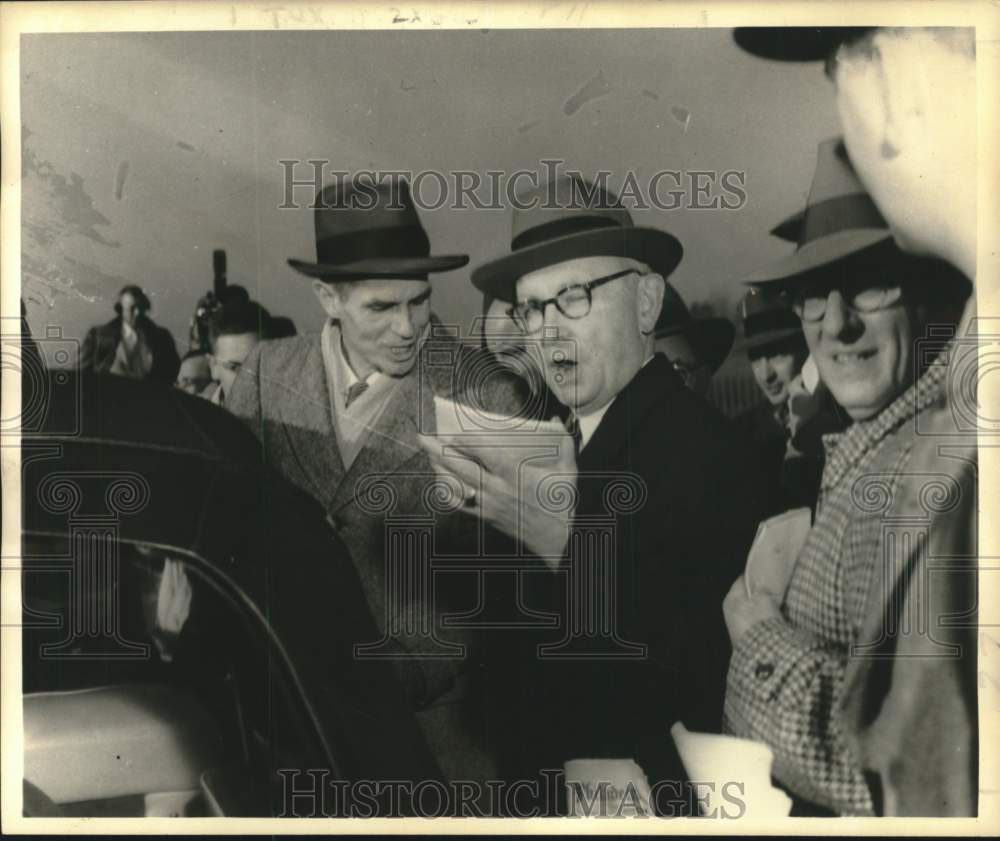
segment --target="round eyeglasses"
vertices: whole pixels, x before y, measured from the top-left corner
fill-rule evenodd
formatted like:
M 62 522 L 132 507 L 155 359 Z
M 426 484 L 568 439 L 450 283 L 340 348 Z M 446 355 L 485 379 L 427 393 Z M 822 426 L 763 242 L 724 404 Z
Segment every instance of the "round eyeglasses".
M 541 329 L 544 323 L 546 309 L 551 304 L 555 304 L 559 312 L 567 318 L 576 320 L 586 317 L 590 312 L 592 304 L 592 290 L 599 286 L 625 276 L 640 273 L 635 269 L 629 269 L 598 278 L 585 283 L 572 284 L 565 287 L 554 297 L 542 300 L 531 299 L 518 303 L 507 309 L 507 314 L 522 331 L 528 334 L 536 332 Z
M 827 308 L 830 292 L 836 289 L 841 295 L 848 307 L 858 313 L 868 313 L 886 309 L 899 302 L 902 296 L 902 286 L 898 283 L 887 283 L 864 278 L 841 281 L 837 284 L 819 284 L 792 291 L 790 295 L 792 309 L 802 321 L 809 322 L 818 322 L 824 318 Z

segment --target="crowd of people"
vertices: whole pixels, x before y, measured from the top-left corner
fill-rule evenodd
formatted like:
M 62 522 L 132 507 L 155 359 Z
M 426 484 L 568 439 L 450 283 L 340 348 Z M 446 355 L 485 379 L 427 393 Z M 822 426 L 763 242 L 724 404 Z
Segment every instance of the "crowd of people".
M 426 483 L 442 475 L 458 480 L 464 499 L 436 523 L 435 550 L 454 557 L 482 556 L 482 535 L 521 564 L 516 591 L 502 611 L 556 616 L 555 624 L 483 633 L 437 625 L 442 638 L 479 653 L 464 660 L 421 656 L 425 637 L 388 634 L 401 679 L 428 742 L 451 780 L 528 779 L 577 758 L 634 758 L 650 781 L 687 779 L 667 732 L 673 722 L 762 742 L 774 752 L 774 779 L 794 797 L 796 814 L 881 815 L 975 815 L 978 788 L 975 626 L 935 624 L 943 612 L 962 612 L 946 574 L 923 586 L 934 559 L 975 558 L 976 436 L 956 430 L 952 369 L 975 307 L 975 195 L 954 185 L 975 182 L 975 46 L 971 29 L 737 30 L 738 44 L 766 59 L 823 62 L 835 87 L 844 135 L 821 144 L 805 208 L 770 233 L 795 245 L 786 258 L 747 276 L 740 306 L 745 352 L 762 394 L 762 404 L 731 420 L 703 399 L 710 379 L 732 349 L 735 329 L 724 319 L 694 319 L 668 278 L 682 259 L 683 245 L 668 231 L 639 225 L 611 192 L 566 178 L 538 188 L 558 205 L 541 211 L 526 193 L 514 212 L 510 251 L 474 268 L 470 281 L 483 295 L 482 347 L 461 346 L 447 366 L 426 358 L 434 326 L 429 275 L 463 267 L 468 256 L 434 253 L 407 189 L 368 184 L 365 210 L 352 206 L 350 179 L 327 186 L 314 210 L 317 259 L 288 262 L 310 281 L 326 323 L 318 334 L 292 335 L 247 295 L 233 292 L 210 314 L 209 345 L 179 359 L 172 338 L 149 318 L 149 298 L 136 286 L 121 290 L 114 320 L 88 333 L 81 367 L 127 377 L 157 379 L 210 400 L 247 422 L 276 470 L 319 500 L 352 555 L 374 615 L 386 632 L 388 569 L 385 513 L 359 503 L 367 479 L 387 476 L 395 488 L 393 517 L 424 514 Z M 434 396 L 456 398 L 463 366 L 479 364 L 486 354 L 504 372 L 473 398 L 494 414 L 564 423 L 566 444 L 554 459 L 511 466 L 501 448 L 483 451 L 462 436 L 433 435 Z M 760 522 L 800 506 L 809 509 L 813 525 L 788 577 L 749 589 L 742 574 Z M 535 490 L 553 475 L 572 477 L 571 506 L 544 506 Z M 594 619 L 581 602 L 581 582 L 596 583 L 601 616 L 596 632 L 567 637 L 567 629 Z M 927 507 L 926 477 L 949 476 L 957 498 Z M 929 616 L 933 634 L 899 631 L 906 610 Z M 455 605 L 441 592 L 426 608 L 437 621 Z M 892 524 L 917 519 L 921 534 L 891 538 Z M 961 642 L 961 658 L 935 656 L 946 638 Z M 611 538 L 593 540 L 594 523 L 612 517 Z M 947 436 L 953 457 L 940 454 L 935 434 Z

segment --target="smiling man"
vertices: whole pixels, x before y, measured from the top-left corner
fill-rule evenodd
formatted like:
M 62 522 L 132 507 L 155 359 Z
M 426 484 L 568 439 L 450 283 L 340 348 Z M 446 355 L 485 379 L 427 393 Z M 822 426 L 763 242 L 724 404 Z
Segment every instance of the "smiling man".
M 782 288 L 799 320 L 821 379 L 849 420 L 846 430 L 824 436 L 826 455 L 815 522 L 783 593 L 757 589 L 750 597 L 740 579 L 726 596 L 725 615 L 733 647 L 726 696 L 726 727 L 733 734 L 767 743 L 775 753 L 774 775 L 800 798 L 839 814 L 870 815 L 884 812 L 882 787 L 872 785 L 864 764 L 846 736 L 839 715 L 853 650 L 864 640 L 869 593 L 884 594 L 891 548 L 883 545 L 889 507 L 905 486 L 918 418 L 940 400 L 947 367 L 936 362 L 926 338 L 929 324 L 940 330 L 954 324 L 970 286 L 946 264 L 901 253 L 884 220 L 858 180 L 839 139 L 819 146 L 816 173 L 803 216 L 797 250 L 783 261 L 749 277 L 746 282 Z
M 431 256 L 430 245 L 404 181 L 397 186 L 352 181 L 325 187 L 314 210 L 318 261 L 288 260 L 291 267 L 311 278 L 317 301 L 327 318 L 321 333 L 262 342 L 245 361 L 226 399 L 226 408 L 246 419 L 261 439 L 266 459 L 325 506 L 328 520 L 349 548 L 383 639 L 360 641 L 374 647 L 372 654 L 393 659 L 428 741 L 448 779 L 482 781 L 490 776 L 489 761 L 471 728 L 462 649 L 441 642 L 467 637 L 441 627 L 440 614 L 448 611 L 442 594 L 429 573 L 426 540 L 420 535 L 392 542 L 392 531 L 415 519 L 433 522 L 432 549 L 447 554 L 469 545 L 469 521 L 427 507 L 437 479 L 416 439 L 421 431 L 434 431 L 434 395 L 453 396 L 461 354 L 457 343 L 445 349 L 440 338 L 427 342 L 432 327 L 430 274 L 465 266 L 466 255 Z M 491 409 L 504 409 L 499 386 Z
M 577 444 L 575 512 L 569 527 L 554 518 L 552 534 L 510 531 L 547 563 L 536 580 L 537 608 L 545 607 L 544 588 L 550 586 L 560 624 L 515 669 L 507 702 L 521 710 L 519 732 L 509 734 L 523 752 L 520 761 L 525 773 L 558 768 L 573 759 L 635 759 L 661 798 L 651 805 L 661 814 L 677 814 L 686 776 L 667 733 L 677 719 L 693 730 L 719 730 L 728 647 L 719 602 L 744 562 L 758 519 L 758 469 L 732 423 L 688 388 L 665 356 L 654 352 L 655 335 L 664 296 L 665 280 L 682 258 L 681 243 L 663 230 L 636 226 L 614 195 L 566 177 L 521 197 L 513 218 L 512 252 L 475 269 L 472 282 L 482 291 L 505 301 L 528 340 L 540 343 L 546 384 L 571 413 L 568 422 Z M 478 504 L 481 515 L 503 529 L 522 524 L 525 500 L 499 476 L 484 475 Z M 603 525 L 613 531 L 603 538 L 593 532 Z

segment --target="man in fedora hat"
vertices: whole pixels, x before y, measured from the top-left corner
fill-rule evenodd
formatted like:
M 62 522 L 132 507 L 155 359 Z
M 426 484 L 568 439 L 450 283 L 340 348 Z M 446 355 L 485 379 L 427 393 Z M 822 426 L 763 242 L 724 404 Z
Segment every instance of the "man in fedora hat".
M 737 735 L 766 742 L 775 753 L 774 774 L 800 798 L 840 814 L 875 814 L 881 792 L 871 788 L 863 764 L 846 738 L 838 717 L 852 647 L 861 642 L 868 592 L 882 590 L 884 517 L 893 496 L 905 485 L 916 417 L 934 403 L 941 390 L 945 370 L 915 346 L 928 324 L 947 324 L 957 294 L 941 263 L 913 258 L 899 251 L 885 222 L 857 178 L 839 138 L 820 144 L 814 179 L 799 226 L 799 242 L 794 254 L 748 278 L 747 282 L 781 287 L 791 302 L 822 380 L 851 423 L 843 432 L 825 435 L 826 459 L 814 525 L 783 592 L 757 588 L 751 597 L 739 581 L 730 591 L 723 606 L 733 646 L 726 696 L 726 727 Z
M 897 579 L 870 593 L 860 636 L 864 641 L 879 641 L 882 657 L 854 657 L 848 665 L 839 722 L 846 740 L 878 791 L 882 813 L 890 815 L 972 815 L 985 807 L 979 792 L 999 789 L 985 762 L 981 778 L 977 761 L 977 612 L 991 600 L 976 601 L 978 451 L 977 447 L 976 298 L 967 301 L 953 344 L 939 353 L 940 364 L 948 366 L 947 384 L 934 402 L 921 413 L 908 471 L 915 478 L 897 490 L 890 516 L 926 522 L 927 540 L 913 541 L 911 550 L 895 564 Z M 944 259 L 964 277 L 975 280 L 981 267 L 977 250 L 977 192 L 971 186 L 978 176 L 976 41 L 978 31 L 970 27 L 738 29 L 735 38 L 747 51 L 772 60 L 825 62 L 826 73 L 834 85 L 845 141 L 852 160 L 903 251 Z M 928 512 L 925 479 L 933 475 L 958 490 L 959 501 Z M 933 641 L 928 634 L 885 634 L 885 624 L 905 615 L 925 616 L 936 628 Z M 919 586 L 937 558 L 953 559 L 931 593 Z M 995 708 L 998 690 L 988 681 L 980 686 L 979 702 Z M 937 621 L 948 614 L 968 616 L 965 625 Z M 962 656 L 941 658 L 942 644 Z M 954 568 L 962 558 L 972 574 Z
M 668 281 L 665 285 L 665 294 L 660 316 L 655 331 L 655 349 L 666 356 L 687 386 L 702 396 L 706 395 L 713 375 L 725 361 L 732 347 L 736 330 L 728 319 L 720 317 L 694 318 L 674 286 Z
M 434 396 L 457 397 L 464 348 L 436 337 L 427 342 L 432 326 L 430 273 L 453 270 L 467 264 L 466 255 L 434 255 L 404 181 L 394 190 L 386 183 L 348 181 L 323 188 L 314 210 L 317 262 L 291 259 L 289 265 L 312 280 L 312 288 L 327 319 L 321 332 L 261 343 L 244 362 L 226 400 L 226 407 L 249 422 L 261 439 L 266 458 L 324 505 L 330 522 L 350 550 L 384 641 L 364 641 L 376 656 L 393 658 L 428 740 L 448 779 L 479 780 L 490 777 L 490 761 L 475 733 L 461 648 L 467 636 L 441 628 L 440 613 L 448 611 L 447 596 L 426 568 L 427 557 L 397 557 L 408 546 L 404 535 L 394 542 L 387 533 L 415 517 L 433 520 L 432 547 L 446 554 L 477 546 L 468 520 L 429 510 L 436 478 L 417 440 L 419 432 L 435 431 Z M 518 393 L 509 380 L 493 376 L 487 385 L 491 393 L 478 395 L 492 409 L 513 414 Z M 409 581 L 419 592 L 395 592 Z M 415 534 L 412 545 L 425 546 L 424 538 Z
M 566 409 L 577 446 L 575 510 L 569 529 L 555 525 L 552 535 L 518 534 L 521 510 L 534 504 L 501 476 L 453 461 L 444 466 L 481 487 L 475 510 L 540 556 L 536 605 L 548 605 L 543 591 L 549 587 L 560 622 L 520 666 L 520 681 L 507 700 L 520 708 L 522 770 L 558 769 L 574 758 L 634 758 L 663 796 L 652 806 L 665 815 L 675 807 L 685 775 L 667 732 L 680 719 L 693 729 L 719 730 L 727 643 L 717 604 L 743 562 L 758 520 L 752 491 L 758 472 L 730 422 L 689 389 L 664 356 L 654 353 L 655 335 L 667 278 L 681 259 L 682 246 L 669 232 L 636 226 L 613 194 L 567 176 L 522 196 L 514 210 L 511 252 L 476 268 L 471 279 L 479 290 L 505 302 L 526 336 L 541 343 L 546 383 Z M 606 522 L 613 536 L 591 553 L 591 530 Z M 577 626 L 596 630 L 587 637 L 573 636 Z
M 822 382 L 805 383 L 808 375 L 818 378 L 811 360 L 799 320 L 775 284 L 762 284 L 749 287 L 740 305 L 744 337 L 743 345 L 753 374 L 766 402 L 745 411 L 735 419 L 747 431 L 761 455 L 771 487 L 770 498 L 775 502 L 774 513 L 803 506 L 815 509 L 823 463 L 822 435 L 843 430 L 845 425 L 843 414 Z M 798 220 L 794 217 L 771 231 L 779 236 Z

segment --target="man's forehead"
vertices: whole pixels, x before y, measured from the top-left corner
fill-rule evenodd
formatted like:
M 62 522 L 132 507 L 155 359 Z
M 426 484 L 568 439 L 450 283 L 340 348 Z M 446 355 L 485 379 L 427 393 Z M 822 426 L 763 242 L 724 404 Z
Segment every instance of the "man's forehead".
M 563 261 L 523 275 L 517 280 L 516 289 L 518 298 L 523 298 L 528 295 L 555 294 L 561 288 L 570 283 L 584 283 L 592 279 L 632 268 L 638 269 L 639 265 L 636 261 L 622 257 L 610 256 L 592 256 Z
M 216 339 L 216 344 L 217 350 L 226 349 L 232 349 L 237 350 L 256 345 L 259 341 L 259 335 L 255 332 L 246 332 L 248 333 L 230 334 L 219 335 Z
M 348 300 L 364 303 L 377 301 L 382 302 L 399 302 L 411 300 L 430 291 L 431 286 L 428 280 L 407 278 L 405 279 L 385 279 L 358 281 L 351 283 L 342 290 L 343 297 Z

